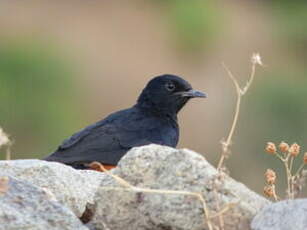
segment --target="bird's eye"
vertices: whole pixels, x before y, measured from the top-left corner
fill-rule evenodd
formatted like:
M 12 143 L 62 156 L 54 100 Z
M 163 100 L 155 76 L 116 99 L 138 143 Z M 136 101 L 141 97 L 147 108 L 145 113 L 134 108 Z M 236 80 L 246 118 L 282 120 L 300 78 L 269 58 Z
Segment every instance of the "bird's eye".
M 175 89 L 175 85 L 173 83 L 169 82 L 168 83 L 167 82 L 165 86 L 168 91 L 173 91 Z

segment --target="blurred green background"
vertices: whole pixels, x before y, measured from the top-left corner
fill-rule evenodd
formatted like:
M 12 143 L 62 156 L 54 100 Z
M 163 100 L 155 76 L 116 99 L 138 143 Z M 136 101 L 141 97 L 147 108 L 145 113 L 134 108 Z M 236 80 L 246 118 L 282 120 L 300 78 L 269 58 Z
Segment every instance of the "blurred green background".
M 13 158 L 40 158 L 55 150 L 62 140 L 87 125 L 101 119 L 110 113 L 134 104 L 138 94 L 151 77 L 165 73 L 171 73 L 183 76 L 197 89 L 207 92 L 209 96 L 207 100 L 196 100 L 189 103 L 179 115 L 181 129 L 180 148 L 185 147 L 202 153 L 211 163 L 216 164 L 221 150 L 220 142 L 228 133 L 233 117 L 236 95 L 232 84 L 222 67 L 221 63 L 225 62 L 243 85 L 246 81 L 250 70 L 250 57 L 253 52 L 260 52 L 265 66 L 258 69 L 254 84 L 243 100 L 241 115 L 233 141 L 232 155 L 227 164 L 233 177 L 241 181 L 261 194 L 264 183 L 263 174 L 267 168 L 272 168 L 279 172 L 279 189 L 284 190 L 282 166 L 278 161 L 264 152 L 264 147 L 267 141 L 297 143 L 307 152 L 307 70 L 306 66 L 307 40 L 307 1 L 270 0 L 262 1 L 233 0 L 207 1 L 196 0 L 186 1 L 182 0 L 80 1 L 34 1 L 5 0 L 0 2 L 0 125 L 10 136 L 14 143 L 12 148 Z M 5 159 L 3 150 L 0 158 Z

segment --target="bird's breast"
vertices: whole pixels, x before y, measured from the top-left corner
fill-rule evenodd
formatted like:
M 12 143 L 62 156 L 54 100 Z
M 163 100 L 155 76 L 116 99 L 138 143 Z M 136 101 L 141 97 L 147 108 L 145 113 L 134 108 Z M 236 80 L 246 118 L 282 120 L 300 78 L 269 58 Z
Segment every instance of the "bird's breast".
M 170 123 L 166 124 L 168 125 L 163 125 L 160 130 L 159 130 L 162 141 L 162 144 L 165 145 L 173 147 L 176 147 L 179 139 L 179 131 L 178 126 L 174 125 Z

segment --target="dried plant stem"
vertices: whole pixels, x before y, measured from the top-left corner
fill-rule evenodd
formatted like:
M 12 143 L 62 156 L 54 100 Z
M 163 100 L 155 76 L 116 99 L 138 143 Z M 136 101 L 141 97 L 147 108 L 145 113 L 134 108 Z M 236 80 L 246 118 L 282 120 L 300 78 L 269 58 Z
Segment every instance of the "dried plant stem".
M 253 82 L 256 71 L 256 66 L 257 64 L 262 65 L 262 63 L 259 55 L 255 53 L 252 57 L 252 62 L 251 73 L 249 79 L 246 84 L 243 88 L 241 88 L 237 80 L 232 73 L 228 67 L 223 63 L 223 67 L 232 81 L 235 87 L 237 95 L 237 99 L 236 104 L 234 118 L 228 136 L 226 140 L 222 142 L 222 151 L 221 156 L 218 163 L 217 168 L 220 171 L 223 166 L 225 160 L 229 154 L 230 152 L 229 148 L 232 142 L 233 135 L 236 128 L 240 112 L 241 99 L 246 93 L 249 89 Z
M 120 184 L 127 188 L 124 190 L 148 193 L 163 194 L 184 195 L 192 196 L 197 198 L 197 199 L 201 201 L 202 204 L 205 217 L 205 222 L 207 225 L 209 230 L 213 230 L 213 226 L 211 222 L 209 210 L 207 206 L 206 202 L 202 194 L 194 192 L 185 191 L 167 190 L 151 189 L 135 187 L 125 180 L 118 176 L 113 174 L 109 171 L 104 168 L 103 165 L 99 164 L 100 169 L 107 174 L 113 178 Z M 124 189 L 123 188 L 105 187 L 102 189 L 115 189 L 122 190 Z
M 289 169 L 290 167 L 290 172 L 292 172 L 293 165 L 294 157 L 291 156 L 290 160 L 290 164 Z
M 10 143 L 7 147 L 6 152 L 6 160 L 11 160 L 11 147 Z
M 289 155 L 289 154 L 285 157 L 283 157 L 277 153 L 274 155 L 280 160 L 281 160 L 284 166 L 286 172 L 287 184 L 287 195 L 289 199 L 293 199 L 295 198 L 294 183 L 295 178 L 296 178 L 304 167 L 305 166 L 304 161 L 293 175 L 293 172 L 292 174 L 293 168 L 293 166 L 294 156 Z
M 217 169 L 219 170 L 221 169 L 226 158 L 229 152 L 229 147 L 231 144 L 232 137 L 234 133 L 238 119 L 240 110 L 241 100 L 241 90 L 239 85 L 236 79 L 231 72 L 227 66 L 223 63 L 223 66 L 226 71 L 227 71 L 228 75 L 231 79 L 236 89 L 237 96 L 237 100 L 236 104 L 235 113 L 232 125 L 229 133 L 227 138 L 225 142 L 222 142 L 222 152 L 221 157 L 218 164 Z
M 292 185 L 293 183 L 291 171 L 292 169 L 292 165 L 291 161 L 293 161 L 293 157 L 291 157 L 290 164 L 289 163 L 289 154 L 287 157 L 283 157 L 276 153 L 276 157 L 281 160 L 284 165 L 285 171 L 286 171 L 287 185 L 287 195 L 289 199 L 293 199 L 293 190 L 292 192 L 293 185 Z
M 210 219 L 216 218 L 222 215 L 231 209 L 235 207 L 234 206 L 238 204 L 238 202 L 234 202 L 230 203 L 228 203 L 228 204 L 224 206 L 226 207 L 221 208 L 219 212 L 215 213 L 215 214 L 210 216 Z
M 274 184 L 272 185 L 273 189 L 273 197 L 275 200 L 276 201 L 280 200 L 279 199 L 276 193 L 275 185 Z
M 291 192 L 291 196 L 293 200 L 294 198 L 294 194 L 295 196 L 294 191 L 294 178 L 296 177 L 292 176 L 293 165 L 294 159 L 293 155 L 292 157 L 291 155 L 290 162 L 289 170 L 291 178 L 290 177 Z
M 147 193 L 161 194 L 180 195 L 186 195 L 195 197 L 201 201 L 203 207 L 205 218 L 205 220 L 209 230 L 213 230 L 213 226 L 210 219 L 214 217 L 209 216 L 209 210 L 203 197 L 200 193 L 197 193 L 185 191 L 166 190 L 152 189 L 141 188 L 133 186 L 128 188 L 110 187 L 102 187 L 103 190 L 110 190 L 127 191 L 131 191 Z M 112 177 L 117 180 L 118 176 L 113 175 L 114 174 L 110 174 L 108 175 L 112 175 Z M 226 206 L 225 209 L 226 211 Z
M 261 63 L 257 62 L 252 59 L 252 64 L 250 77 L 245 86 L 241 91 L 241 95 L 243 96 L 249 89 L 253 82 L 256 71 L 256 65 L 258 64 L 262 65 Z
M 291 172 L 289 168 L 288 161 L 286 160 L 283 161 L 284 165 L 284 166 L 286 170 L 287 182 L 287 186 L 288 190 L 287 188 L 288 197 L 289 199 L 293 199 L 292 196 L 292 177 Z
M 302 163 L 296 172 L 293 177 L 297 177 L 303 168 L 304 168 L 305 164 L 306 163 Z
M 224 230 L 224 227 L 225 223 L 224 225 L 223 213 L 221 213 L 221 214 L 217 216 L 219 221 L 219 228 L 220 230 Z M 214 192 L 215 199 L 216 203 L 216 209 L 219 210 L 220 210 L 219 200 L 220 200 L 218 196 L 217 189 L 216 187 L 213 192 Z

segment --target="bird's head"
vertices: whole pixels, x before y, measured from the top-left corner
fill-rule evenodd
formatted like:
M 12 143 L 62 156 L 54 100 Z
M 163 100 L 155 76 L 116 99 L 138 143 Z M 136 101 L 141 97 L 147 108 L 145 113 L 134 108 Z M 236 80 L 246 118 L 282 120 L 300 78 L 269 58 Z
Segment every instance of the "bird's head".
M 207 95 L 199 91 L 194 90 L 188 82 L 181 78 L 174 75 L 167 74 L 158 76 L 150 80 L 146 86 L 143 90 L 137 101 L 137 105 L 144 108 L 153 109 L 154 111 L 168 114 L 172 115 L 176 115 L 185 104 L 192 98 L 205 98 Z

